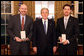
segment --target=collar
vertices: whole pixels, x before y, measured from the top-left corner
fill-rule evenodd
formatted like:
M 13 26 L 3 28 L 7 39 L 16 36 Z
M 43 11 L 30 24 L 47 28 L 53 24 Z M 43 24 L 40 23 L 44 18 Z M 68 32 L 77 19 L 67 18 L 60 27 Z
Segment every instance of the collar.
M 26 16 L 27 15 L 23 16 L 21 15 L 23 14 L 20 14 L 21 18 Z
M 42 19 L 43 25 L 45 20 L 47 24 L 48 20 L 49 19 L 44 20 L 42 17 Z
M 69 19 L 70 15 L 66 16 L 64 16 L 64 20 L 65 18 Z
M 42 17 L 42 21 L 48 21 L 48 19 L 44 20 Z

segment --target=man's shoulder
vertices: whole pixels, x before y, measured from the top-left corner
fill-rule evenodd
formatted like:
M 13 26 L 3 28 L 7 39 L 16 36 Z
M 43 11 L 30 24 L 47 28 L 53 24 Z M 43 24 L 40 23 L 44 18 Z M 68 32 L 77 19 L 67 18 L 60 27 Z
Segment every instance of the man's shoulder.
M 32 16 L 26 15 L 27 17 L 31 17 Z
M 64 17 L 61 17 L 56 20 L 58 21 L 62 21 Z
M 14 14 L 16 15 L 11 15 L 14 16 L 20 16 L 20 14 Z
M 33 18 L 31 16 L 27 15 L 25 15 L 29 18 Z
M 65 17 L 63 16 L 57 19 L 61 20 Z
M 55 21 L 52 19 L 47 19 L 50 21 Z
M 78 21 L 78 18 L 74 17 L 75 16 L 70 16 L 70 20 L 75 21 L 73 22 Z
M 13 20 L 17 20 L 17 17 L 18 19 L 20 15 L 18 14 L 14 15 L 12 15 L 11 18 Z
M 77 17 L 72 16 L 69 17 L 73 19 L 73 20 L 78 18 L 75 18 Z
M 71 16 L 71 20 L 74 22 L 78 22 L 78 18 Z
M 37 19 L 39 20 L 35 20 L 34 23 L 37 24 L 41 23 L 42 21 L 42 19 Z
M 38 22 L 37 23 L 42 21 L 42 19 L 39 19 L 34 22 Z
M 27 19 L 33 21 L 33 17 L 32 17 L 28 15 L 26 15 Z
M 48 19 L 49 22 L 53 23 L 56 22 L 52 19 Z

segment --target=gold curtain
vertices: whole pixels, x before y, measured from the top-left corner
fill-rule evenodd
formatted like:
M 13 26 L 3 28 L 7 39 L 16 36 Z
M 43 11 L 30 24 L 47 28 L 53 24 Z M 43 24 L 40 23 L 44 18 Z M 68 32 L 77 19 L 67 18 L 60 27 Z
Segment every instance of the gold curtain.
M 19 1 L 14 1 L 14 9 L 13 7 L 14 11 L 14 15 L 17 14 L 18 14 L 19 6 Z
M 22 3 L 26 4 L 28 8 L 28 13 L 26 14 L 30 16 L 33 17 L 34 20 L 35 18 L 35 1 L 22 1 Z M 19 2 L 21 1 L 14 1 L 14 14 L 18 14 L 19 6 Z
M 55 1 L 55 21 L 56 23 L 57 19 L 63 16 L 63 6 L 66 4 L 70 4 L 71 6 L 71 1 Z
M 23 3 L 27 5 L 28 9 L 28 14 L 27 12 L 28 15 L 33 17 L 34 20 L 35 18 L 35 1 L 23 1 Z

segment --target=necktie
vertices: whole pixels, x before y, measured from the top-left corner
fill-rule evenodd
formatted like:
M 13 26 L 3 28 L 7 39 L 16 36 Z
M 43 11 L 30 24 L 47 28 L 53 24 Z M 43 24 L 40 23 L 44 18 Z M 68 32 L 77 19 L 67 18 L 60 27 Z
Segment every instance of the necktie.
M 24 17 L 22 17 L 22 24 L 21 25 L 23 31 L 24 28 Z
M 44 21 L 44 30 L 46 34 L 46 21 Z
M 67 18 L 65 18 L 64 25 L 65 25 L 65 29 L 66 29 L 67 23 Z

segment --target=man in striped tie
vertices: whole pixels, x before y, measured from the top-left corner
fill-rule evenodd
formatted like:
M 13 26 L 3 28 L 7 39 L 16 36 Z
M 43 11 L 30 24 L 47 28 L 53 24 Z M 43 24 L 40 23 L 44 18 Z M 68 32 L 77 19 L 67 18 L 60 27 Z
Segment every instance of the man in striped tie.
M 20 14 L 15 15 L 11 17 L 10 18 L 7 29 L 7 31 L 10 37 L 10 43 L 11 55 L 16 55 L 20 54 L 25 55 L 29 55 L 29 53 L 30 41 L 29 41 L 31 36 L 31 32 L 33 21 L 32 17 L 28 16 L 27 13 L 27 5 L 23 4 L 22 3 L 19 9 Z M 21 52 L 20 53 L 20 51 L 21 51 Z

